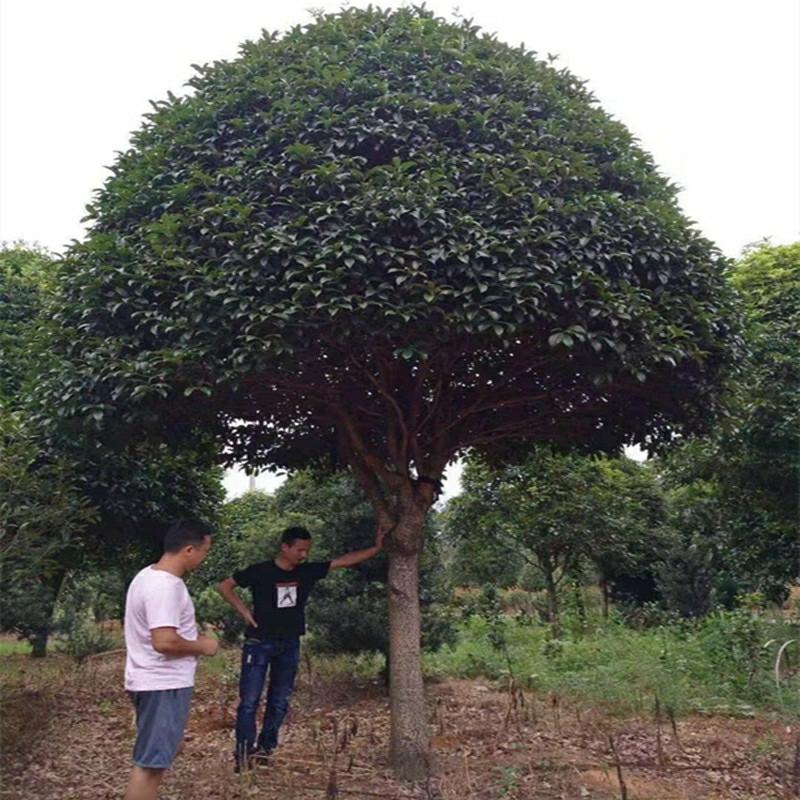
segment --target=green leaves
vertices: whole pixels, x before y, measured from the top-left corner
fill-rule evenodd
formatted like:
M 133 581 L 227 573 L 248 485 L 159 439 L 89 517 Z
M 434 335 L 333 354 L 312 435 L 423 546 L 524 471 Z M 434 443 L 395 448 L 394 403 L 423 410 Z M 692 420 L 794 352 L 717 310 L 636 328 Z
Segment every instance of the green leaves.
M 548 339 L 548 343 L 551 347 L 555 347 L 560 344 L 562 344 L 567 347 L 572 347 L 574 340 L 570 335 L 564 332 L 558 332 L 551 335 Z
M 452 424 L 463 408 L 480 407 L 498 383 L 515 396 L 494 411 L 497 429 L 515 428 L 522 435 L 545 436 L 531 421 L 553 418 L 550 403 L 573 410 L 582 397 L 585 436 L 619 443 L 630 438 L 667 440 L 675 430 L 701 429 L 716 406 L 715 388 L 728 363 L 732 325 L 721 257 L 681 214 L 671 186 L 623 126 L 603 112 L 576 77 L 463 23 L 449 24 L 423 8 L 385 11 L 371 8 L 322 16 L 311 26 L 246 44 L 239 59 L 202 67 L 191 80 L 192 95 L 159 102 L 113 168 L 91 209 L 92 233 L 66 257 L 57 316 L 69 365 L 55 381 L 60 397 L 69 389 L 66 416 L 83 417 L 101 409 L 110 419 L 187 439 L 191 430 L 211 430 L 232 447 L 232 457 L 272 459 L 289 451 L 281 431 L 307 428 L 328 438 L 340 422 L 333 408 L 359 404 L 363 438 L 388 454 L 386 422 L 396 411 L 387 398 L 453 437 L 436 444 L 452 453 L 480 437 L 477 424 Z M 235 429 L 243 415 L 255 423 L 246 436 Z M 418 435 L 429 442 L 438 434 L 432 427 Z M 454 395 L 439 403 L 442 386 Z
M 182 394 L 186 397 L 190 397 L 193 393 L 198 392 L 210 397 L 212 394 L 212 390 L 210 387 L 202 386 L 194 386 L 190 387 L 187 387 Z
M 687 440 L 667 457 L 662 468 L 672 490 L 675 526 L 681 534 L 686 549 L 695 551 L 693 558 L 704 558 L 709 575 L 709 590 L 713 588 L 721 601 L 731 605 L 737 593 L 759 592 L 774 601 L 782 602 L 789 585 L 795 581 L 800 552 L 797 537 L 798 482 L 797 477 L 798 432 L 800 425 L 800 244 L 776 247 L 763 243 L 749 249 L 730 271 L 731 281 L 738 291 L 745 324 L 743 330 L 745 348 L 731 383 L 726 417 L 719 420 L 708 437 Z

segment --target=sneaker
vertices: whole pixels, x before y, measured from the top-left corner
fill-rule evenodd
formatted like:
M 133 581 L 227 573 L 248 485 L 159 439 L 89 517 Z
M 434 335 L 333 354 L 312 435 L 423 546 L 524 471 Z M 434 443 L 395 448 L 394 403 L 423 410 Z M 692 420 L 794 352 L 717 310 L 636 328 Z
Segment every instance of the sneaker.
M 267 749 L 259 746 L 250 756 L 251 765 L 256 766 L 265 766 L 269 763 L 274 751 L 271 749 Z

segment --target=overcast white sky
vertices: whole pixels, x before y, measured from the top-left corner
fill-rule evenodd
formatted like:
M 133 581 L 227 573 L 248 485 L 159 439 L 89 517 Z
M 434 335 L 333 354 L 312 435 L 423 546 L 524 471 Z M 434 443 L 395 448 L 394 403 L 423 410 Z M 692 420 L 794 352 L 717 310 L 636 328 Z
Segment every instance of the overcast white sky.
M 558 64 L 585 78 L 605 109 L 632 129 L 666 175 L 683 188 L 680 198 L 684 210 L 727 255 L 737 256 L 745 244 L 767 236 L 779 244 L 800 239 L 800 2 L 794 0 L 509 0 L 426 3 L 445 17 L 455 10 L 509 43 L 559 55 Z M 193 64 L 234 57 L 240 42 L 258 37 L 262 28 L 280 30 L 310 21 L 309 7 L 337 11 L 343 3 L 323 0 L 137 0 L 0 0 L 0 240 L 38 242 L 56 252 L 84 233 L 80 221 L 93 190 L 103 183 L 107 170 L 153 101 L 181 91 Z M 226 486 L 235 495 L 247 487 L 247 478 L 231 475 Z M 258 487 L 271 487 L 275 481 L 260 477 Z M 446 493 L 454 492 L 458 483 L 451 480 Z

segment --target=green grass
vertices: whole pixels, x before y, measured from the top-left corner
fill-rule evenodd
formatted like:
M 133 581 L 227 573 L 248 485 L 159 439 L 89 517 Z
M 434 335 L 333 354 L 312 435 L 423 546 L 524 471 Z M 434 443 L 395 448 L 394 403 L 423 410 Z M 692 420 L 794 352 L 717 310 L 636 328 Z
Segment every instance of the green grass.
M 31 650 L 31 646 L 27 641 L 3 639 L 0 642 L 0 657 L 9 655 L 26 654 L 30 654 Z
M 595 619 L 581 631 L 575 626 L 558 641 L 551 638 L 549 627 L 509 620 L 504 623 L 505 652 L 490 645 L 490 624 L 480 617 L 472 617 L 463 624 L 457 645 L 425 656 L 425 668 L 429 675 L 498 679 L 508 675 L 509 666 L 516 680 L 529 689 L 587 700 L 609 712 L 618 714 L 652 712 L 657 696 L 663 708 L 678 714 L 697 713 L 718 713 L 738 715 L 772 712 L 797 717 L 800 713 L 800 674 L 785 679 L 779 692 L 773 674 L 776 646 L 763 647 L 770 640 L 785 641 L 799 636 L 796 626 L 757 618 L 744 611 L 717 613 L 697 623 L 664 625 L 637 631 L 616 620 Z

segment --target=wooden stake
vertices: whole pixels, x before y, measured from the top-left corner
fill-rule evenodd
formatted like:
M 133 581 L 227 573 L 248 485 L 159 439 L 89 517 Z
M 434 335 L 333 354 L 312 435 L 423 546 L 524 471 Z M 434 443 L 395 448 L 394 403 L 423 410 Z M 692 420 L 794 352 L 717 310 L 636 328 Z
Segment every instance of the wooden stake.
M 670 722 L 673 735 L 678 747 L 683 754 L 685 751 L 678 733 L 675 711 L 671 706 L 667 706 L 667 712 Z
M 560 715 L 560 708 L 559 699 L 558 695 L 554 693 L 552 696 L 552 705 L 554 718 L 554 722 L 556 730 L 559 736 L 561 734 Z
M 613 736 L 609 734 L 609 742 L 612 754 L 614 758 L 620 789 L 620 796 L 621 800 L 628 800 L 627 788 L 624 780 L 619 756 L 616 747 Z
M 657 753 L 656 755 L 659 772 L 662 770 L 664 763 L 664 757 L 662 741 L 661 726 L 661 714 L 660 701 L 657 695 L 655 697 L 655 717 L 656 725 Z

